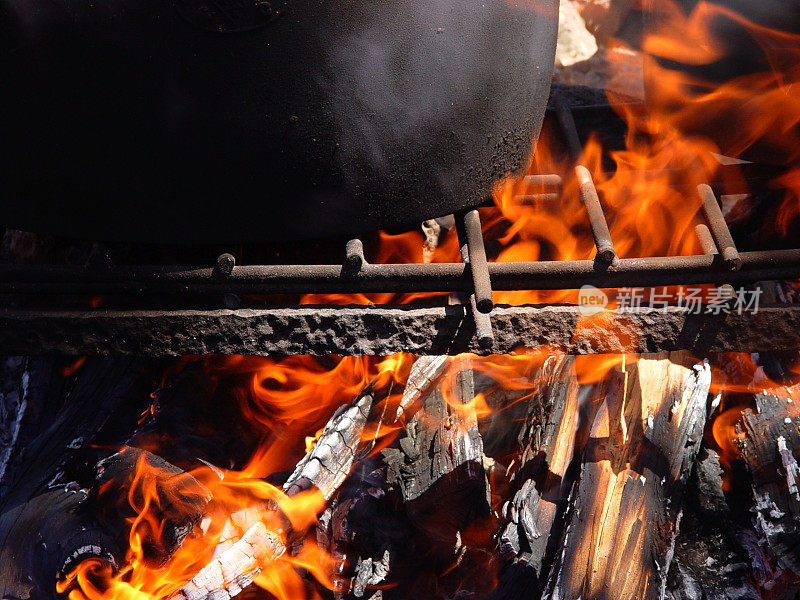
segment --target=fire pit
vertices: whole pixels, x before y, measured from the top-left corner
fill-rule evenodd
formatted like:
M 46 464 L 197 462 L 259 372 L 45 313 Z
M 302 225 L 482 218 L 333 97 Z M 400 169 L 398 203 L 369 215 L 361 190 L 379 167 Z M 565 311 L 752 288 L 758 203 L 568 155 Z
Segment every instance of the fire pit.
M 100 243 L 6 229 L 0 275 L 0 440 L 0 586 L 4 599 L 136 600 L 311 599 L 694 599 L 795 598 L 800 588 L 800 407 L 800 254 L 795 70 L 778 61 L 771 70 L 703 82 L 686 64 L 718 57 L 712 22 L 732 15 L 716 4 L 698 3 L 655 18 L 649 6 L 642 40 L 632 46 L 630 31 L 641 13 L 629 14 L 612 46 L 644 59 L 646 101 L 578 85 L 553 84 L 534 156 L 524 174 L 501 179 L 484 205 L 468 199 L 451 214 L 408 228 L 298 243 L 175 245 L 106 240 Z M 796 54 L 800 43 L 791 33 L 734 19 L 766 47 Z M 739 124 L 718 136 L 711 117 L 735 114 L 746 95 L 765 112 L 760 122 Z M 248 23 L 274 24 L 286 6 L 275 4 L 268 19 L 244 12 Z M 199 19 L 196 5 L 180 2 L 181 19 Z M 224 2 L 211 10 L 212 20 L 229 13 Z

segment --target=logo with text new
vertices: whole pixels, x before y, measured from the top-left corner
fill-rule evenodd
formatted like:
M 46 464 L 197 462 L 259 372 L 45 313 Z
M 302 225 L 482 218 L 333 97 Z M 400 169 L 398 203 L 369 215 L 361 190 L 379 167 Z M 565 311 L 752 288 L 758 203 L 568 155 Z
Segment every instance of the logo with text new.
M 578 310 L 583 315 L 593 315 L 604 311 L 608 303 L 608 297 L 602 290 L 590 285 L 586 285 L 579 289 L 578 298 Z

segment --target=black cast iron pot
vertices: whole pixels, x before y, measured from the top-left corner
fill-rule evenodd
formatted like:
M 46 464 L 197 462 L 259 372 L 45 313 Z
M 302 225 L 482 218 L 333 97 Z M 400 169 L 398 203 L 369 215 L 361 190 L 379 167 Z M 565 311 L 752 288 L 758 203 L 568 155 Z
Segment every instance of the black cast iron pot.
M 481 203 L 499 178 L 524 166 L 541 124 L 551 76 L 557 29 L 557 0 L 95 0 L 0 0 L 0 148 L 0 226 L 98 239 L 167 242 L 250 242 L 341 235 L 417 222 Z

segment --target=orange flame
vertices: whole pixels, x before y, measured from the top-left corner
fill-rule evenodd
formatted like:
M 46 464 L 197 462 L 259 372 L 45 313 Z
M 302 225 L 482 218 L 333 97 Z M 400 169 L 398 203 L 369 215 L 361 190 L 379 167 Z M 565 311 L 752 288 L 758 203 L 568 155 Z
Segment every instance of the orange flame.
M 359 357 L 319 360 L 304 355 L 278 359 L 240 356 L 182 359 L 176 369 L 199 359 L 210 377 L 236 376 L 249 380 L 249 385 L 241 391 L 240 405 L 253 426 L 265 430 L 266 440 L 243 471 L 238 472 L 202 467 L 185 474 L 167 472 L 139 458 L 125 500 L 135 514 L 130 520 L 129 546 L 123 567 L 116 573 L 102 560 L 85 560 L 57 584 L 59 593 L 66 593 L 71 600 L 96 600 L 112 598 L 154 600 L 170 596 L 209 562 L 220 540 L 233 513 L 247 509 L 253 512 L 249 524 L 260 520 L 276 533 L 286 529 L 282 517 L 288 519 L 293 531 L 304 532 L 314 524 L 325 503 L 319 491 L 309 491 L 290 497 L 261 478 L 284 469 L 303 453 L 302 438 L 308 430 L 327 420 L 336 408 L 353 400 L 368 385 L 383 406 L 399 405 L 400 384 L 406 380 L 412 357 L 402 353 L 383 359 Z M 316 595 L 296 569 L 309 573 L 322 585 L 331 588 L 332 559 L 308 539 L 297 553 L 286 552 L 266 566 L 255 582 L 279 599 L 310 598 Z M 167 509 L 173 515 L 194 511 L 198 489 L 209 491 L 212 499 L 205 510 L 203 528 L 196 527 L 164 565 L 152 563 L 152 549 L 164 536 Z M 371 427 L 363 434 L 371 443 L 386 445 L 398 426 Z

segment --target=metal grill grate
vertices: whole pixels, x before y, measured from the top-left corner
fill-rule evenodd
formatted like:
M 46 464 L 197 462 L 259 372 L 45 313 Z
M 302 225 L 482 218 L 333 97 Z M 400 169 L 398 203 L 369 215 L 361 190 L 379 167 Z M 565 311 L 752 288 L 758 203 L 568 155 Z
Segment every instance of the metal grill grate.
M 221 255 L 214 266 L 111 266 L 98 268 L 49 265 L 0 265 L 0 294 L 48 296 L 47 310 L 5 309 L 0 312 L 0 342 L 13 352 L 65 351 L 176 353 L 204 351 L 240 352 L 307 351 L 318 353 L 378 353 L 405 349 L 418 352 L 507 351 L 517 346 L 550 344 L 575 351 L 661 350 L 702 343 L 695 338 L 710 322 L 717 334 L 704 342 L 710 349 L 724 331 L 739 329 L 752 334 L 731 344 L 721 344 L 720 349 L 797 346 L 796 307 L 784 306 L 771 316 L 724 321 L 700 314 L 694 337 L 685 333 L 692 316 L 675 311 L 631 315 L 630 329 L 653 327 L 656 321 L 672 332 L 653 342 L 592 344 L 575 337 L 576 314 L 562 307 L 566 328 L 544 320 L 541 307 L 509 307 L 493 309 L 492 290 L 562 290 L 591 285 L 598 288 L 648 287 L 699 284 L 731 285 L 770 280 L 800 280 L 800 249 L 740 252 L 735 245 L 711 186 L 697 186 L 705 222 L 695 228 L 704 255 L 618 258 L 591 172 L 579 163 L 569 173 L 576 180 L 597 250 L 595 260 L 488 263 L 477 209 L 455 216 L 462 261 L 458 263 L 401 264 L 368 264 L 360 239 L 348 241 L 341 264 L 311 265 L 236 265 L 232 255 Z M 278 307 L 256 311 L 238 310 L 238 298 L 247 295 L 378 293 L 446 292 L 459 294 L 463 301 L 462 316 L 455 316 L 454 307 L 327 307 L 314 313 L 303 307 Z M 60 297 L 71 295 L 123 295 L 128 298 L 182 295 L 187 298 L 214 295 L 224 298 L 227 312 L 218 310 L 67 311 L 58 306 Z M 297 317 L 309 343 L 281 343 L 273 326 L 261 341 L 207 343 L 216 336 L 248 337 L 271 317 L 286 326 Z M 335 331 L 337 318 L 344 328 L 357 322 L 363 336 L 375 343 L 348 343 L 345 336 L 332 335 L 328 344 L 311 343 L 314 315 L 325 315 L 331 322 L 316 329 Z M 576 164 L 582 151 L 572 108 L 556 96 L 555 111 L 562 138 Z M 518 198 L 522 203 L 559 200 L 564 186 L 559 174 L 526 176 L 526 183 L 538 193 Z M 167 338 L 189 326 L 204 342 L 179 344 L 157 343 L 156 338 L 134 344 L 143 334 L 134 329 L 145 326 Z M 413 335 L 399 336 L 406 341 L 388 342 L 395 327 L 431 330 L 420 334 L 427 342 L 414 343 Z M 120 335 L 132 341 L 129 349 L 110 337 Z M 512 329 L 524 326 L 539 332 L 536 337 Z M 607 322 L 608 335 L 622 335 L 613 322 Z M 440 349 L 436 344 L 437 335 L 453 342 Z M 406 317 L 417 311 L 411 321 L 395 318 L 397 310 Z M 771 330 L 772 341 L 763 340 L 765 326 Z M 463 317 L 471 319 L 469 328 L 464 328 Z M 457 331 L 449 339 L 442 331 Z M 626 333 L 640 339 L 643 333 Z

